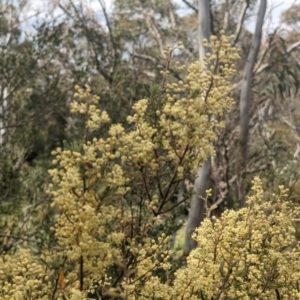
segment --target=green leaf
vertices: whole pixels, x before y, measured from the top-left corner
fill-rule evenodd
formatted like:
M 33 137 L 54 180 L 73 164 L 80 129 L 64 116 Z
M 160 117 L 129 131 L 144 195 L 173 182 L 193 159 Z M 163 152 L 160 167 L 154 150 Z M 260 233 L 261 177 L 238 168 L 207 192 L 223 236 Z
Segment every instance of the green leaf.
M 50 266 L 44 259 L 40 258 L 39 259 L 40 261 L 49 268 L 50 268 Z
M 159 95 L 159 86 L 157 84 L 154 84 L 150 85 L 150 98 L 154 99 L 155 98 Z
M 202 291 L 201 290 L 200 294 L 201 300 L 207 300 L 207 296 L 206 298 Z
M 195 89 L 197 90 L 193 90 L 190 97 L 193 99 L 199 96 L 201 91 L 199 90 L 201 89 Z
M 222 276 L 225 277 L 224 268 L 225 262 L 226 261 L 222 260 L 219 267 L 219 271 Z
M 150 96 L 150 85 L 146 84 L 144 84 L 144 88 L 146 92 L 147 96 Z
M 63 141 L 63 146 L 64 150 L 68 150 L 77 152 L 81 152 L 82 147 L 82 143 L 76 142 L 69 143 L 68 141 L 64 140 Z
M 144 84 L 144 88 L 146 92 L 147 97 L 149 97 L 151 99 L 155 99 L 159 96 L 160 92 L 160 88 L 159 85 L 155 84 L 151 84 L 151 85 Z
M 63 140 L 63 146 L 64 150 L 71 150 L 71 145 L 65 140 Z

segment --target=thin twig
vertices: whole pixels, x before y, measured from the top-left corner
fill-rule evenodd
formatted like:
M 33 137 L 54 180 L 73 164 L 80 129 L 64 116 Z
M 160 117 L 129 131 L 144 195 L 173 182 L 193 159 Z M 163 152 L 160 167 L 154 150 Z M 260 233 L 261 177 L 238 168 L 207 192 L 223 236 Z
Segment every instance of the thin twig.
M 191 4 L 191 3 L 186 0 L 183 0 L 184 3 L 195 12 L 198 14 L 198 9 Z
M 84 275 L 83 272 L 83 266 L 84 260 L 83 262 L 83 257 L 81 254 L 80 259 L 80 271 L 79 269 L 80 277 L 80 291 L 83 291 Z
M 105 6 L 102 0 L 98 0 L 101 6 L 102 10 L 103 11 L 106 22 L 107 27 L 108 27 L 110 37 L 114 52 L 114 57 L 113 70 L 115 70 L 117 62 L 117 47 L 115 41 L 110 23 L 106 10 Z
M 164 214 L 170 211 L 171 211 L 178 206 L 186 201 L 191 197 L 189 196 L 187 197 L 182 200 L 178 201 L 175 205 L 170 208 L 165 210 L 166 211 L 160 212 L 158 213 L 160 214 Z

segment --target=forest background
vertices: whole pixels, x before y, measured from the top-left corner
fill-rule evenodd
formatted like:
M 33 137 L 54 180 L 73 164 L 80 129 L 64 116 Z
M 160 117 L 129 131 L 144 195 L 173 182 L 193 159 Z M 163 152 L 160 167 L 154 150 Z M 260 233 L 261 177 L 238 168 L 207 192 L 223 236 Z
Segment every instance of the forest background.
M 120 123 L 129 130 L 126 118 L 134 113 L 134 105 L 141 99 L 155 97 L 159 94 L 158 85 L 163 89 L 167 70 L 169 82 L 184 81 L 186 74 L 181 69 L 170 67 L 177 62 L 185 66 L 199 59 L 203 61 L 200 50 L 205 48 L 198 25 L 202 22 L 209 25 L 208 31 L 203 30 L 203 37 L 209 40 L 210 34 L 222 39 L 221 30 L 227 36 L 232 36 L 231 45 L 240 49 L 240 58 L 235 61 L 236 72 L 231 78 L 229 95 L 235 101 L 224 117 L 211 115 L 218 120 L 224 119 L 224 127 L 220 131 L 217 139 L 213 141 L 214 150 L 203 161 L 197 177 L 187 172 L 183 182 L 177 185 L 161 217 L 178 257 L 187 256 L 196 244 L 190 241 L 190 235 L 207 214 L 207 209 L 213 207 L 209 214 L 219 217 L 225 209 L 237 209 L 243 207 L 251 189 L 253 177 L 260 176 L 266 199 L 278 191 L 278 186 L 283 185 L 290 189 L 288 197 L 295 203 L 299 202 L 300 193 L 299 168 L 300 143 L 299 68 L 300 5 L 296 2 L 282 12 L 278 22 L 273 22 L 269 7 L 265 12 L 263 7 L 267 1 L 210 1 L 209 13 L 201 17 L 196 1 L 162 1 L 156 0 L 114 1 L 108 5 L 102 0 L 97 1 L 98 9 L 88 1 L 59 0 L 55 1 L 41 1 L 40 11 L 33 14 L 34 1 L 0 1 L 0 45 L 1 49 L 0 68 L 0 151 L 0 252 L 3 256 L 24 247 L 36 252 L 46 248 L 51 252 L 56 246 L 57 239 L 54 229 L 58 214 L 57 208 L 51 206 L 53 195 L 48 191 L 51 178 L 48 170 L 52 168 L 53 153 L 58 147 L 71 151 L 83 144 L 85 119 L 71 115 L 71 104 L 74 100 L 74 87 L 88 88 L 92 94 L 100 97 L 97 108 L 108 113 L 112 124 Z M 107 138 L 108 124 L 93 132 L 93 137 Z M 101 196 L 110 198 L 109 187 L 100 186 Z M 56 268 L 53 276 L 59 278 L 61 266 Z M 207 200 L 198 201 L 200 196 Z M 94 168 L 87 164 L 86 169 Z M 211 193 L 205 194 L 210 187 Z

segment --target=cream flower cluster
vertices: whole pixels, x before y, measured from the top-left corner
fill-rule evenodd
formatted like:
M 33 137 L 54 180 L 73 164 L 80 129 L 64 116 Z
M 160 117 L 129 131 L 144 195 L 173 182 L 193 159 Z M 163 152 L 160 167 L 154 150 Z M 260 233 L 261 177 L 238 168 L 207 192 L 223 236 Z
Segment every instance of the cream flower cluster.
M 247 207 L 237 211 L 226 211 L 220 219 L 206 219 L 201 227 L 197 229 L 193 237 L 198 242 L 198 246 L 189 256 L 187 262 L 187 268 L 177 272 L 174 284 L 175 294 L 182 295 L 182 299 L 300 299 L 299 285 L 300 267 L 300 249 L 295 237 L 295 231 L 293 221 L 299 218 L 299 210 L 293 206 L 288 201 L 284 201 L 287 195 L 282 187 L 280 196 L 268 201 L 264 201 L 261 181 L 256 177 L 253 182 L 253 195 L 247 199 Z
M 46 250 L 42 256 L 35 256 L 27 249 L 20 249 L 13 255 L 7 254 L 2 256 L 0 259 L 0 299 L 7 300 L 16 299 L 14 300 L 34 299 L 48 300 L 52 292 L 51 285 L 49 282 L 52 274 L 52 269 L 41 262 L 44 258 L 45 262 L 49 254 Z

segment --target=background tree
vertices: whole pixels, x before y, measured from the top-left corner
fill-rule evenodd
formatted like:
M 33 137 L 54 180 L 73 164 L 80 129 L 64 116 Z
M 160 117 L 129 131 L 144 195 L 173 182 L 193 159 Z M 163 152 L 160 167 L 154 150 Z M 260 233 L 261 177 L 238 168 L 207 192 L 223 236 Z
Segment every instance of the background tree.
M 240 161 L 241 168 L 245 168 L 247 161 L 248 144 L 249 126 L 249 113 L 251 96 L 250 94 L 253 75 L 254 68 L 258 55 L 261 42 L 262 34 L 262 28 L 264 23 L 264 19 L 267 7 L 267 1 L 263 0 L 260 3 L 259 9 L 256 22 L 255 31 L 252 40 L 251 48 L 250 48 L 245 69 L 242 83 L 241 87 L 240 110 L 240 136 L 241 158 L 241 163 Z M 240 177 L 241 181 L 240 183 L 239 200 L 241 202 L 241 206 L 243 206 L 245 201 L 244 192 L 242 177 Z M 238 173 L 240 173 L 240 169 L 238 169 Z
M 209 158 L 198 171 L 196 177 L 194 184 L 194 189 L 195 191 L 191 199 L 191 204 L 187 222 L 187 226 L 184 249 L 184 255 L 188 255 L 191 250 L 196 247 L 197 243 L 195 240 L 191 239 L 191 237 L 196 228 L 199 226 L 204 219 L 205 215 L 205 202 L 202 200 L 206 198 L 206 192 L 209 188 L 210 184 L 211 162 Z M 209 53 L 209 49 L 205 42 L 209 43 L 211 34 L 210 29 L 211 29 L 210 8 L 210 0 L 204 1 L 198 0 L 198 30 L 199 52 L 199 59 L 202 64 L 204 64 L 206 60 L 206 54 Z M 209 64 L 207 67 L 210 68 Z

